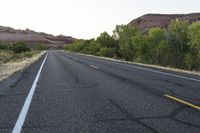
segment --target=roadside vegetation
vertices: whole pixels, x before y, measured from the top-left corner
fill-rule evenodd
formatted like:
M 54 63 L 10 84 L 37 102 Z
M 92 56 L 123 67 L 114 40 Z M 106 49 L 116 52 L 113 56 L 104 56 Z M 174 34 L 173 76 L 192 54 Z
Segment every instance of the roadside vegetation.
M 5 63 L 10 61 L 14 61 L 25 58 L 29 58 L 33 56 L 33 55 L 38 53 L 42 50 L 45 50 L 45 47 L 42 45 L 38 45 L 36 49 L 37 50 L 32 50 L 29 48 L 28 48 L 26 43 L 21 41 L 14 43 L 4 42 L 0 42 L 0 64 Z
M 113 30 L 113 35 L 109 35 L 108 33 L 104 32 L 98 37 L 96 39 L 84 40 L 76 40 L 73 44 L 66 47 L 66 50 L 74 52 L 77 52 L 86 54 L 90 54 L 98 56 L 112 57 L 113 58 L 142 63 L 151 64 L 182 69 L 187 70 L 195 70 L 200 71 L 200 22 L 197 22 L 190 24 L 186 21 L 182 21 L 177 19 L 171 21 L 171 24 L 165 29 L 157 28 L 159 27 L 152 28 L 145 34 L 141 33 L 137 28 L 126 25 L 117 25 L 114 31 Z
M 39 59 L 41 56 L 45 54 L 45 51 L 42 50 L 44 49 L 43 45 L 37 45 L 38 47 L 33 50 L 30 49 L 25 42 L 23 42 L 19 41 L 21 42 L 12 43 L 4 42 L 0 42 L 0 81 L 7 78 L 8 77 L 13 74 L 23 70 Z

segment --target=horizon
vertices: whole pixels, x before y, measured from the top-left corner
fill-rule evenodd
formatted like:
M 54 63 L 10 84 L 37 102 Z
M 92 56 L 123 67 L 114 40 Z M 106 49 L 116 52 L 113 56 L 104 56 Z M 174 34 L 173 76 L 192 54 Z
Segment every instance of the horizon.
M 176 1 L 170 0 L 166 2 L 159 0 L 154 0 L 150 2 L 146 0 L 139 1 L 133 0 L 126 0 L 122 2 L 119 0 L 108 0 L 110 1 L 102 0 L 89 0 L 85 1 L 77 0 L 58 0 L 60 1 L 52 0 L 45 0 L 41 1 L 37 0 L 19 0 L 15 1 L 7 0 L 3 0 L 2 7 L 0 11 L 5 13 L 1 15 L 1 20 L 0 25 L 17 29 L 24 30 L 28 29 L 49 34 L 56 35 L 61 35 L 70 36 L 75 38 L 86 39 L 95 38 L 101 33 L 105 31 L 111 34 L 114 29 L 116 25 L 127 24 L 133 20 L 137 18 L 146 14 L 182 14 L 199 13 L 200 9 L 199 5 L 200 1 L 196 0 L 185 1 L 177 0 Z M 9 6 L 9 10 L 5 10 L 8 8 Z

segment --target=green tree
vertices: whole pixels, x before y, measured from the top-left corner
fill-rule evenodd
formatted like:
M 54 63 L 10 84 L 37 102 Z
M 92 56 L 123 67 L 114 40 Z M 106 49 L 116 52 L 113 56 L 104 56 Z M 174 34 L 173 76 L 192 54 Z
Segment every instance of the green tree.
M 165 30 L 157 27 L 155 28 L 151 28 L 148 33 L 147 40 L 147 50 L 148 48 L 147 54 L 149 55 L 150 59 L 150 63 L 156 64 L 160 64 L 164 65 L 167 63 L 165 62 L 166 60 L 166 55 L 167 55 L 169 59 L 170 55 L 169 46 L 167 43 L 165 33 L 166 33 Z M 164 58 L 165 60 L 163 60 Z
M 172 65 L 175 67 L 180 68 L 184 68 L 185 64 L 184 62 L 185 54 L 186 53 L 188 49 L 188 45 L 187 44 L 189 40 L 188 31 L 189 24 L 188 21 L 181 21 L 177 19 L 174 20 L 173 19 L 168 28 L 168 34 L 167 38 L 170 45 L 171 45 L 172 55 L 173 56 L 172 61 Z
M 113 36 L 119 44 L 119 48 L 118 52 L 120 57 L 127 60 L 133 60 L 134 58 L 134 51 L 135 53 L 133 45 L 131 44 L 132 42 L 132 36 L 136 35 L 138 31 L 137 30 L 135 27 L 131 27 L 127 25 L 117 25 L 114 31 L 113 32 Z
M 117 43 L 116 43 L 115 39 L 106 32 L 102 32 L 104 33 L 101 33 L 99 37 L 97 37 L 96 42 L 102 45 L 102 47 L 112 48 L 116 48 L 117 47 Z
M 185 61 L 186 63 L 186 68 L 190 70 L 195 69 L 199 69 L 200 65 L 200 22 L 196 22 L 189 26 L 189 37 L 190 41 L 188 43 L 189 50 L 187 54 L 186 55 Z
M 67 49 L 75 52 L 79 52 L 83 53 L 103 56 L 110 57 L 116 57 L 121 58 L 127 60 L 145 63 L 156 64 L 164 66 L 168 66 L 177 68 L 193 70 L 200 70 L 200 22 L 192 23 L 194 24 L 189 25 L 188 21 L 181 21 L 175 18 L 170 24 L 167 29 L 163 29 L 155 27 L 150 29 L 146 35 L 138 31 L 135 27 L 131 27 L 128 25 L 117 25 L 111 37 L 107 32 L 103 32 L 97 39 L 83 40 L 78 40 L 73 44 L 67 47 Z
M 67 47 L 66 48 L 70 51 L 77 52 L 81 52 L 79 51 L 83 50 L 84 46 L 86 42 L 85 40 L 79 39 L 81 40 L 76 40 L 73 44 Z
M 146 36 L 145 37 L 142 33 L 138 32 L 137 31 L 137 35 L 136 33 L 133 37 L 132 35 L 131 41 L 132 47 L 134 52 L 132 52 L 132 56 L 134 56 L 132 58 L 137 62 L 149 63 L 147 62 L 149 62 L 149 58 L 147 45 L 147 41 Z
M 95 39 L 89 39 L 91 40 L 87 40 L 85 41 L 83 51 L 82 49 L 81 53 L 89 54 L 93 54 L 96 55 L 96 53 L 100 50 L 101 46 L 100 44 L 96 43 Z

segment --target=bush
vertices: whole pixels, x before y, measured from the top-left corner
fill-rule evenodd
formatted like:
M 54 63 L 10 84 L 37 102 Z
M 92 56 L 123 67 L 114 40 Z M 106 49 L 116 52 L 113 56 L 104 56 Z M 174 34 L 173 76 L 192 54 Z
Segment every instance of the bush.
M 30 51 L 30 48 L 28 48 L 25 42 L 17 42 L 17 43 L 13 45 L 12 51 L 15 53 L 19 53 L 23 52 Z
M 47 50 L 47 47 L 46 46 L 42 44 L 38 44 L 36 47 L 36 50 Z
M 99 52 L 100 57 L 101 56 L 110 57 L 114 57 L 116 52 L 116 49 L 114 48 L 110 48 L 104 47 L 106 48 L 101 48 Z
M 12 44 L 8 42 L 0 42 L 0 50 L 10 50 L 12 48 Z

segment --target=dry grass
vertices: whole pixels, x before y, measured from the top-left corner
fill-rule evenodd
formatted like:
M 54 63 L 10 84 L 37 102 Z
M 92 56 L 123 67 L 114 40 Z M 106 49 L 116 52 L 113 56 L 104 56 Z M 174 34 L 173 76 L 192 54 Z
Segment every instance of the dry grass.
M 23 70 L 39 59 L 44 53 L 45 55 L 45 51 L 40 52 L 38 51 L 28 52 L 19 54 L 15 54 L 7 52 L 2 52 L 1 50 L 0 54 L 0 58 L 2 59 L 0 66 L 0 81 L 19 71 L 21 71 Z
M 1 64 L 8 61 L 10 59 L 11 59 L 13 55 L 12 56 L 11 52 L 7 51 L 0 51 L 0 64 Z
M 33 56 L 35 54 L 41 53 L 39 52 L 41 51 L 36 51 L 26 52 L 18 53 L 14 53 L 10 51 L 4 51 L 0 50 L 0 64 L 9 62 L 14 61 L 20 60 L 26 58 L 26 57 L 29 58 Z

